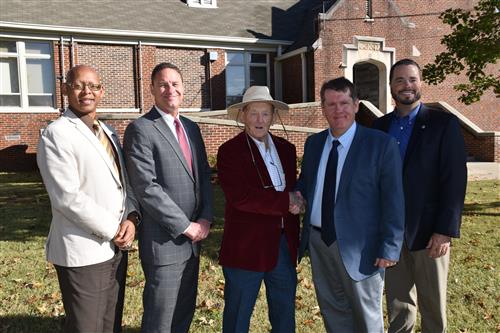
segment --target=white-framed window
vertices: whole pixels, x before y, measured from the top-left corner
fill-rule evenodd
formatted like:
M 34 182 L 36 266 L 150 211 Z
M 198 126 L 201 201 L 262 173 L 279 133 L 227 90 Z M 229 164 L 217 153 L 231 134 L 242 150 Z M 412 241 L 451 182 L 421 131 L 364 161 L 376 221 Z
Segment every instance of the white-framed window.
M 269 87 L 270 82 L 269 75 L 269 56 L 267 53 L 251 52 L 232 52 L 226 52 L 226 107 L 239 102 L 240 102 L 245 91 L 249 86 L 256 85 L 264 85 Z
M 212 8 L 216 8 L 217 6 L 217 1 L 215 0 L 187 0 L 186 2 L 189 7 L 195 7 Z
M 7 109 L 50 108 L 54 108 L 55 85 L 52 43 L 43 41 L 28 41 L 0 40 L 0 111 Z

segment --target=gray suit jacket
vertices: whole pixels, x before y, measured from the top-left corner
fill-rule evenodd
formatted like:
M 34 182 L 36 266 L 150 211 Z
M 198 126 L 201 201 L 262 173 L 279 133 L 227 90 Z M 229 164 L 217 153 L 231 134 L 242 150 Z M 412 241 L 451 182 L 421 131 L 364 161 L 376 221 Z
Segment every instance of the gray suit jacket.
M 157 110 L 154 106 L 149 112 L 132 123 L 127 127 L 124 137 L 124 148 L 129 176 L 132 187 L 141 207 L 142 222 L 139 226 L 139 242 L 140 258 L 144 264 L 163 265 L 182 262 L 190 258 L 191 254 L 199 256 L 199 243 L 192 244 L 191 240 L 182 234 L 193 220 L 205 219 L 211 222 L 213 218 L 212 205 L 212 189 L 210 180 L 211 172 L 208 162 L 204 143 L 198 125 L 184 117 L 180 117 L 190 144 L 193 158 L 193 176 L 190 172 L 177 140 Z

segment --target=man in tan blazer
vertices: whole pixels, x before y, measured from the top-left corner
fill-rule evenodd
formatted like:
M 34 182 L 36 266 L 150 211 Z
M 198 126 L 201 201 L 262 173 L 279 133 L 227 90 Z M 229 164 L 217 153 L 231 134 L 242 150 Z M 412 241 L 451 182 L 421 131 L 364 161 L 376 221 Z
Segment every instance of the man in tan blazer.
M 135 236 L 135 226 L 139 219 L 137 202 L 129 190 L 124 161 L 117 135 L 103 123 L 96 119 L 96 108 L 104 93 L 98 74 L 92 67 L 82 65 L 72 68 L 67 75 L 67 82 L 62 85 L 62 93 L 68 97 L 69 108 L 44 130 L 38 145 L 37 162 L 51 202 L 52 220 L 46 246 L 47 260 L 53 263 L 56 268 L 66 314 L 64 332 L 120 332 L 127 262 L 127 252 L 121 252 L 130 246 Z

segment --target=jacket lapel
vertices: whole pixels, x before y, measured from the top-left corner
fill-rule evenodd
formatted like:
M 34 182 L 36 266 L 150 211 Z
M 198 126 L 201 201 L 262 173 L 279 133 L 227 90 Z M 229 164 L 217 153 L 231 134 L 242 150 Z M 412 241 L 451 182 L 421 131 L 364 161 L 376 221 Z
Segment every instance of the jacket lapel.
M 406 151 L 403 166 L 403 170 L 404 170 L 415 148 L 418 144 L 422 136 L 428 125 L 428 109 L 422 104 L 417 114 L 412 132 Z
M 63 116 L 67 117 L 68 120 L 75 125 L 75 127 L 93 146 L 104 161 L 112 174 L 115 180 L 119 184 L 121 184 L 120 177 L 117 173 L 104 147 L 91 130 L 69 109 L 67 109 Z M 105 126 L 102 127 L 105 128 Z
M 278 139 L 275 136 L 271 135 L 271 137 L 276 148 L 277 153 L 280 161 L 279 161 L 283 169 L 285 176 L 285 191 L 288 191 L 290 187 L 290 184 L 294 184 L 296 176 L 295 172 L 295 168 L 289 168 L 288 166 L 294 162 L 286 158 L 290 157 L 286 153 L 284 144 Z
M 307 187 L 309 190 L 307 196 L 311 201 L 314 199 L 314 195 L 316 186 L 317 175 L 318 169 L 322 154 L 328 134 L 329 129 L 326 129 L 318 134 L 317 140 L 311 141 L 310 145 L 312 145 L 311 156 L 308 158 L 311 164 L 310 169 L 314 174 L 307 177 L 310 179 L 309 183 Z M 310 206 L 312 207 L 312 201 Z
M 381 125 L 380 129 L 385 132 L 388 133 L 390 125 L 395 116 L 395 112 L 394 111 L 390 113 L 389 116 L 380 118 L 380 125 Z
M 108 136 L 108 138 L 112 144 L 117 156 L 119 164 L 118 167 L 121 174 L 117 175 L 115 171 L 116 171 L 114 167 L 111 168 L 113 173 L 113 175 L 117 181 L 123 184 L 125 183 L 121 180 L 125 179 L 123 167 L 125 162 L 124 163 L 123 157 L 121 153 L 121 148 L 119 142 L 120 142 L 118 137 L 107 125 L 100 121 L 99 122 L 100 124 L 103 129 L 104 133 Z
M 154 126 L 165 139 L 172 148 L 180 162 L 193 181 L 195 180 L 189 169 L 189 167 L 180 148 L 179 144 L 176 138 L 155 107 L 153 107 L 150 112 L 152 121 L 154 122 Z M 190 144 L 192 142 L 190 139 Z
M 337 199 L 341 198 L 342 194 L 346 189 L 348 187 L 353 175 L 360 156 L 360 151 L 363 145 L 362 146 L 363 139 L 364 141 L 363 127 L 357 124 L 355 134 L 347 155 L 344 164 L 342 168 L 341 174 L 339 182 L 338 191 L 336 195 Z
M 250 143 L 250 148 L 254 157 L 257 170 L 255 172 L 259 171 L 262 178 L 263 185 L 272 185 L 272 181 L 266 166 L 259 149 L 252 138 L 247 137 L 247 133 L 243 132 L 243 137 L 245 141 L 248 138 L 248 142 Z

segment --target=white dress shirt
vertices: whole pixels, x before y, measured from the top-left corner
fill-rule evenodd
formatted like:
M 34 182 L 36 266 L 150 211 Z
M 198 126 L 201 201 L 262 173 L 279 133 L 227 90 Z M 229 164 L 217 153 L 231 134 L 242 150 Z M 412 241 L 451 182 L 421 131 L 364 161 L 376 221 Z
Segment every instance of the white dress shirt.
M 340 143 L 337 148 L 338 154 L 338 161 L 336 173 L 336 184 L 335 199 L 337 196 L 338 188 L 342 172 L 343 166 L 353 140 L 356 130 L 356 123 L 355 121 L 346 132 L 338 138 L 335 138 L 330 130 L 328 131 L 328 135 L 326 139 L 318 168 L 317 174 L 316 185 L 314 193 L 313 203 L 311 209 L 310 223 L 314 226 L 321 227 L 321 214 L 324 179 L 329 155 L 334 140 L 338 140 Z
M 257 146 L 262 157 L 264 161 L 269 174 L 276 191 L 284 191 L 286 184 L 285 177 L 282 165 L 280 159 L 273 141 L 271 136 L 268 134 L 267 138 L 268 146 L 268 150 L 266 147 L 265 142 L 256 139 L 249 135 Z
M 166 112 L 164 112 L 159 108 L 155 105 L 155 107 L 161 116 L 162 118 L 170 129 L 177 141 L 179 141 L 176 130 L 174 122 L 175 118 L 170 114 Z M 176 118 L 179 119 L 179 122 L 186 136 L 187 141 L 190 149 L 191 149 L 190 142 L 188 134 L 179 118 L 179 113 Z

